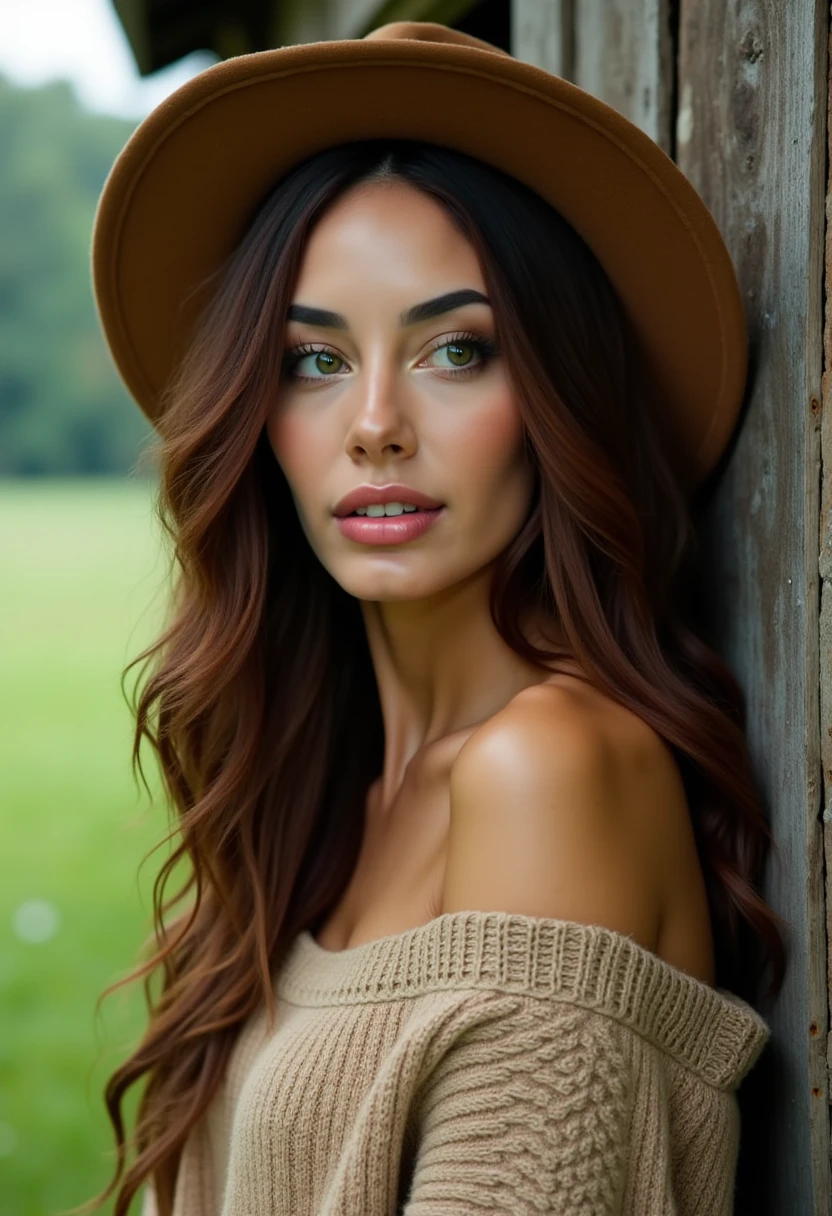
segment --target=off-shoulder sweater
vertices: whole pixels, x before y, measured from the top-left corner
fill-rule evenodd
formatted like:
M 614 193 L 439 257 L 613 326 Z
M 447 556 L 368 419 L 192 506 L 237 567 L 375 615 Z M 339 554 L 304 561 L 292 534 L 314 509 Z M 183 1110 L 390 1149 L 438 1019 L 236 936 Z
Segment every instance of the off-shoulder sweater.
M 680 971 L 625 936 L 601 927 L 500 912 L 462 911 L 442 915 L 420 927 L 337 952 L 324 949 L 307 930 L 295 937 L 275 978 L 278 1020 L 270 1030 L 261 1008 L 239 1033 L 221 1088 L 184 1145 L 176 1186 L 174 1216 L 648 1216 L 730 1216 L 740 1131 L 736 1089 L 767 1043 L 769 1026 L 749 1005 Z M 156 1213 L 152 1189 L 147 1187 L 143 1216 Z

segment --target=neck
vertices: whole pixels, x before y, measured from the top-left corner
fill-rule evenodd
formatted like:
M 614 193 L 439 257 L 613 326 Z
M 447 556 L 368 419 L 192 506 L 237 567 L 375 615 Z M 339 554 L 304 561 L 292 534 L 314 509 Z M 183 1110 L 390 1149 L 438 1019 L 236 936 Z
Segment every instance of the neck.
M 418 601 L 361 601 L 367 635 L 379 691 L 385 738 L 385 756 L 380 795 L 384 805 L 400 787 L 409 763 L 429 746 L 459 732 L 467 731 L 491 717 L 525 688 L 551 677 L 556 668 L 530 663 L 511 649 L 498 633 L 490 617 L 487 592 L 490 569 L 441 593 Z M 524 624 L 525 634 L 534 645 L 566 651 L 563 639 L 554 623 L 530 618 Z

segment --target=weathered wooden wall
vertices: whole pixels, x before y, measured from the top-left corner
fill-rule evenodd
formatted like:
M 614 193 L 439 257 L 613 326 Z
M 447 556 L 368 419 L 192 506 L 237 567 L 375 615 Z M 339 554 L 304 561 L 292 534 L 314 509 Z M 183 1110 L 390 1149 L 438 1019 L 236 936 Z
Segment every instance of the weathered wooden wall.
M 778 848 L 766 875 L 765 898 L 789 923 L 790 966 L 785 986 L 775 1005 L 761 1007 L 773 1029 L 773 1042 L 741 1092 L 744 1125 L 736 1212 L 765 1216 L 826 1216 L 830 1213 L 829 998 L 824 890 L 822 730 L 828 804 L 832 799 L 832 587 L 824 585 L 823 620 L 819 619 L 819 575 L 832 582 L 832 401 L 828 371 L 822 398 L 824 219 L 829 12 L 821 0 L 554 0 L 513 0 L 513 53 L 573 80 L 626 114 L 671 154 L 708 203 L 734 258 L 747 307 L 751 354 L 750 390 L 737 436 L 698 504 L 697 519 L 706 557 L 709 609 L 717 644 L 746 691 L 750 740 Z M 822 412 L 825 456 L 823 533 L 820 516 Z M 827 871 L 832 873 L 832 814 L 826 816 Z M 832 331 L 826 326 L 827 368 L 832 368 Z
M 818 0 L 750 0 L 726 7 L 721 0 L 682 0 L 679 39 L 680 134 L 676 160 L 709 203 L 735 258 L 749 316 L 753 382 L 748 412 L 704 523 L 723 648 L 739 672 L 749 700 L 750 737 L 766 793 L 779 854 L 768 873 L 766 897 L 791 924 L 791 964 L 784 991 L 770 1014 L 775 1039 L 756 1087 L 766 1078 L 773 1105 L 760 1103 L 763 1154 L 746 1182 L 757 1181 L 756 1210 L 830 1212 L 828 1075 L 825 1054 L 828 1026 L 822 836 L 822 776 L 820 758 L 818 576 L 820 460 L 819 411 L 822 369 L 823 269 L 828 11 Z
M 821 581 L 820 626 L 820 700 L 822 783 L 824 798 L 823 822 L 826 884 L 827 978 L 832 1019 L 832 297 L 832 172 L 832 53 L 827 56 L 830 67 L 830 86 L 827 92 L 827 154 L 824 347 L 824 370 L 822 380 L 821 415 L 821 508 L 818 570 Z M 832 1103 L 832 1027 L 827 1038 L 827 1076 L 830 1080 L 829 1098 Z M 832 25 L 829 46 L 832 52 Z

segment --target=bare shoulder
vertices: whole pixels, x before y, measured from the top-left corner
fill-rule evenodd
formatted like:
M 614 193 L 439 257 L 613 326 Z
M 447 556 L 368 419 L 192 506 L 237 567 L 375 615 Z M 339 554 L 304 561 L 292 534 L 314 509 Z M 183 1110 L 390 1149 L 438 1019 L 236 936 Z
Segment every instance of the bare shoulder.
M 528 688 L 470 736 L 458 753 L 450 773 L 451 811 L 442 910 L 494 910 L 601 925 L 632 937 L 637 943 L 712 983 L 707 907 L 683 783 L 670 748 L 657 732 L 635 714 L 576 680 Z M 690 907 L 690 932 L 686 938 L 677 909 Z

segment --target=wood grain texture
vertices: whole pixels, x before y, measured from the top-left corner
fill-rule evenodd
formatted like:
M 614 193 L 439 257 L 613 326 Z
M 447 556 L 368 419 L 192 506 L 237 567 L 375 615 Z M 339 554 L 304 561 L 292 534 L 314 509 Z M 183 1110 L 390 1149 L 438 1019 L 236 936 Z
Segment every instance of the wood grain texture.
M 543 68 L 569 80 L 573 80 L 573 0 L 513 0 L 511 7 L 511 31 L 512 53 L 517 58 Z
M 821 500 L 818 571 L 821 583 L 820 632 L 820 703 L 824 846 L 826 869 L 827 981 L 832 1009 L 832 86 L 827 92 L 827 108 L 828 174 L 826 190 L 825 300 L 824 305 L 824 365 L 821 400 L 817 405 L 821 427 Z M 827 1079 L 832 1082 L 832 1033 L 827 1033 Z M 832 1102 L 832 1083 L 829 1097 Z
M 615 108 L 648 134 L 667 152 L 671 153 L 671 112 L 673 81 L 673 52 L 670 21 L 670 0 L 577 0 L 574 19 L 574 82 Z
M 791 925 L 789 970 L 784 989 L 768 1015 L 775 1038 L 753 1086 L 754 1108 L 745 1107 L 746 1169 L 740 1172 L 743 1210 L 764 1214 L 830 1212 L 828 1077 L 824 1051 L 828 1022 L 821 802 L 818 543 L 823 266 L 828 10 L 819 0 L 747 0 L 731 6 L 720 0 L 682 0 L 679 36 L 677 161 L 710 206 L 735 260 L 747 308 L 751 353 L 750 390 L 738 432 L 702 506 L 700 526 L 710 583 L 710 606 L 716 641 L 746 690 L 750 740 L 778 849 L 768 869 L 764 896 Z

